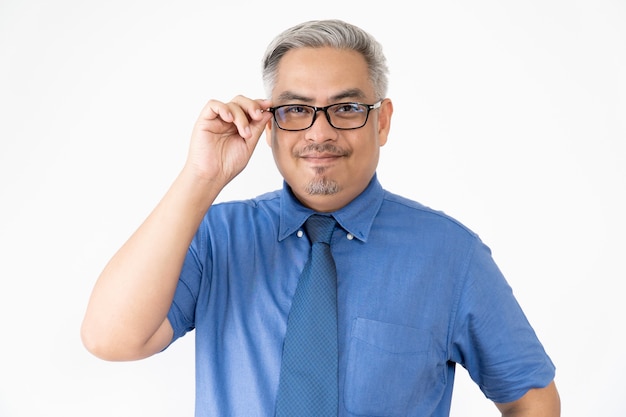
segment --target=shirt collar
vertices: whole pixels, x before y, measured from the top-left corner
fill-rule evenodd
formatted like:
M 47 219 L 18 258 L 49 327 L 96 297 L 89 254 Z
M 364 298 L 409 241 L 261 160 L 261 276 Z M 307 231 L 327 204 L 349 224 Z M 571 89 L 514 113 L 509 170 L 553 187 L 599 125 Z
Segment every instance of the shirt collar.
M 351 234 L 358 239 L 364 242 L 366 241 L 374 219 L 379 210 L 383 200 L 384 191 L 375 174 L 365 190 L 346 206 L 332 213 L 331 213 L 344 230 Z M 287 183 L 283 181 L 283 188 L 281 193 L 280 208 L 279 240 L 282 240 L 299 230 L 310 215 L 316 212 L 302 205 L 293 194 Z

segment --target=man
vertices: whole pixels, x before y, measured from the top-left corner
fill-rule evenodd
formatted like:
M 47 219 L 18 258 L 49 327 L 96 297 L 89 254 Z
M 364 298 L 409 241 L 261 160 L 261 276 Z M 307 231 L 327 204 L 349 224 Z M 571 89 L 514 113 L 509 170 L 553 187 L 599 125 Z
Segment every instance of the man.
M 387 95 L 387 69 L 380 45 L 369 34 L 345 22 L 333 20 L 305 22 L 280 34 L 269 46 L 263 62 L 263 76 L 269 100 L 237 96 L 230 102 L 208 101 L 194 128 L 186 164 L 158 206 L 106 266 L 95 286 L 82 327 L 83 342 L 92 353 L 107 360 L 135 360 L 153 355 L 190 330 L 196 330 L 196 416 L 259 416 L 290 415 L 279 410 L 283 391 L 294 385 L 283 376 L 289 326 L 300 274 L 306 269 L 313 240 L 304 222 L 315 213 L 337 220 L 329 242 L 337 281 L 335 330 L 314 335 L 314 341 L 336 334 L 332 378 L 329 394 L 313 394 L 314 402 L 328 403 L 332 411 L 319 415 L 360 416 L 448 416 L 456 363 L 461 364 L 505 416 L 560 416 L 560 401 L 553 381 L 554 368 L 486 248 L 474 233 L 447 216 L 384 190 L 375 177 L 380 147 L 387 142 L 393 107 Z M 248 201 L 212 204 L 220 192 L 245 167 L 263 131 L 285 182 L 283 188 Z M 302 371 L 306 383 L 315 371 Z M 300 391 L 304 397 L 311 389 L 307 386 Z

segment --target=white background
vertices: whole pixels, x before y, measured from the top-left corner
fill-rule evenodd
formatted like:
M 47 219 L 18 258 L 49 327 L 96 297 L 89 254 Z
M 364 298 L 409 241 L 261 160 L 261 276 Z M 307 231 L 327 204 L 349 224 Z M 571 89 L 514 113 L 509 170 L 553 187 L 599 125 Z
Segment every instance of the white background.
M 158 201 L 180 169 L 186 154 L 189 134 L 199 110 L 209 98 L 228 100 L 238 93 L 261 98 L 260 59 L 267 43 L 280 31 L 303 20 L 335 17 L 353 22 L 372 32 L 384 44 L 391 71 L 390 95 L 396 108 L 390 140 L 382 150 L 379 177 L 385 188 L 449 213 L 478 233 L 488 243 L 556 366 L 564 417 L 625 416 L 624 300 L 626 213 L 626 4 L 623 0 L 435 1 L 317 1 L 296 2 L 115 0 L 105 1 L 0 0 L 0 417 L 65 416 L 193 416 L 194 384 L 193 333 L 182 339 L 163 354 L 135 363 L 107 363 L 89 355 L 80 344 L 79 328 L 90 291 L 102 267 Z M 225 190 L 221 199 L 248 198 L 282 185 L 263 138 L 247 170 Z M 497 416 L 497 410 L 459 368 L 452 416 Z

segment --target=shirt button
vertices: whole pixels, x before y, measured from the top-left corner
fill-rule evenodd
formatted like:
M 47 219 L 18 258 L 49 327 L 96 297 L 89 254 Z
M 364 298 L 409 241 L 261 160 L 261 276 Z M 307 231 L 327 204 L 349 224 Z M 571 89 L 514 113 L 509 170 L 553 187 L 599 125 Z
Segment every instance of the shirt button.
M 303 232 L 302 230 L 298 230 L 297 235 L 298 238 L 301 238 L 303 236 Z
M 354 238 L 354 236 L 350 233 L 349 232 L 346 236 L 348 240 L 353 240 Z

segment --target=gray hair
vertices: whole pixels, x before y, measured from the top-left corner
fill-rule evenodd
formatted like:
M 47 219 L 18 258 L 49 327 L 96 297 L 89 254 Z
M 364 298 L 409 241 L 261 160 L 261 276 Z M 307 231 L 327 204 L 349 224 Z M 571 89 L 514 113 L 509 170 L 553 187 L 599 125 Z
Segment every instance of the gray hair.
M 373 84 L 377 100 L 386 97 L 388 85 L 388 70 L 385 57 L 383 53 L 381 44 L 370 34 L 358 27 L 340 20 L 314 20 L 302 23 L 286 30 L 277 36 L 269 45 L 262 60 L 262 74 L 266 95 L 270 97 L 276 82 L 279 62 L 290 49 L 330 47 L 353 50 L 361 54 L 367 63 L 370 78 Z

